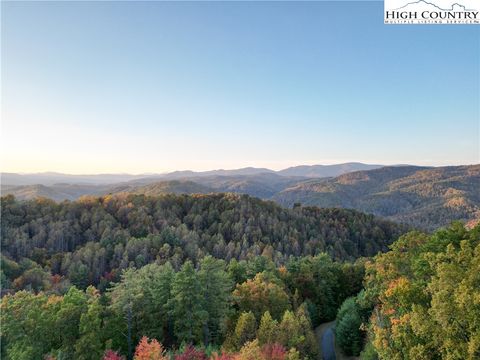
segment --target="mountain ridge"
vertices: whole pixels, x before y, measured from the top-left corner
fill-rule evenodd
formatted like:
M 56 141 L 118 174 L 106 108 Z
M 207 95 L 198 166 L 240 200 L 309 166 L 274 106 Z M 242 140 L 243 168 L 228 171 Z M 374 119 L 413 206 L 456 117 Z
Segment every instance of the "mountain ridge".
M 479 190 L 480 178 L 480 165 L 456 166 L 435 168 L 419 167 L 388 167 L 367 171 L 352 172 L 335 178 L 311 180 L 283 190 L 275 195 L 272 199 L 283 205 L 288 207 L 296 203 L 313 206 L 328 207 L 350 208 L 380 216 L 399 222 L 403 222 L 426 229 L 432 230 L 436 227 L 448 225 L 449 221 L 456 220 L 468 221 L 480 217 L 480 194 Z
M 339 171 L 343 173 L 351 171 L 364 170 L 370 169 L 373 167 L 381 167 L 386 165 L 375 165 L 351 162 L 347 163 L 328 165 L 303 165 L 291 167 L 277 171 L 265 168 L 246 167 L 242 168 L 229 170 L 221 169 L 202 171 L 180 170 L 167 173 L 151 174 L 86 174 L 78 175 L 55 172 L 27 173 L 21 173 L 3 172 L 1 175 L 2 184 L 7 185 L 33 185 L 37 184 L 46 185 L 54 185 L 55 183 L 102 184 L 111 184 L 115 183 L 142 180 L 167 179 L 178 179 L 190 177 L 227 176 L 256 175 L 265 173 L 276 174 L 283 176 L 305 176 L 299 173 L 294 169 L 298 169 L 303 173 L 308 168 L 315 173 L 315 169 L 322 169 L 321 173 L 309 177 L 326 177 L 339 175 Z
M 480 192 L 477 187 L 480 182 L 480 165 L 469 165 L 465 166 L 432 167 L 418 166 L 393 166 L 345 173 L 335 177 L 326 177 L 322 178 L 286 176 L 273 172 L 259 172 L 247 175 L 220 175 L 215 172 L 198 176 L 194 173 L 181 173 L 190 176 L 178 177 L 178 172 L 171 178 L 142 178 L 110 185 L 72 184 L 11 186 L 2 184 L 2 195 L 11 194 L 22 200 L 38 197 L 47 197 L 57 201 L 77 199 L 82 196 L 98 196 L 121 193 L 154 196 L 171 193 L 176 194 L 196 194 L 229 193 L 246 194 L 267 200 L 272 200 L 286 207 L 292 207 L 297 204 L 327 208 L 348 208 L 383 217 L 393 221 L 404 223 L 428 230 L 447 225 L 453 220 L 461 220 L 468 223 L 480 218 Z

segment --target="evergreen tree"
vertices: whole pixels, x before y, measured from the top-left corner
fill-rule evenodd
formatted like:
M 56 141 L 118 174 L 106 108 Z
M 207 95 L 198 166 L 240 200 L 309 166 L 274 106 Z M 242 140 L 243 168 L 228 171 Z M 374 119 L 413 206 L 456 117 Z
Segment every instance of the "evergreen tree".
M 259 327 L 257 333 L 257 338 L 260 345 L 272 344 L 278 341 L 278 322 L 271 317 L 270 313 L 267 310 L 262 316 Z
M 171 307 L 171 315 L 174 320 L 174 326 L 175 334 L 179 342 L 194 343 L 200 342 L 202 337 L 202 330 L 208 315 L 205 309 L 205 303 L 201 284 L 191 261 L 187 261 L 176 275 L 172 287 L 172 297 L 169 303 Z
M 220 338 L 222 327 L 229 310 L 232 285 L 232 282 L 225 270 L 225 262 L 222 260 L 217 260 L 210 256 L 206 256 L 200 263 L 200 270 L 198 274 L 199 280 L 201 284 L 207 316 L 203 326 L 203 339 L 206 347 L 212 340 L 217 343 Z
M 336 341 L 345 353 L 347 355 L 352 356 L 358 356 L 362 349 L 363 337 L 363 333 L 361 329 L 362 320 L 360 315 L 359 310 L 354 298 L 348 298 L 342 305 L 339 311 L 335 329 Z
M 80 360 L 95 360 L 100 359 L 104 351 L 102 320 L 104 310 L 100 302 L 98 291 L 93 287 L 91 286 L 87 288 L 88 303 L 86 312 L 81 315 L 79 326 L 79 338 L 75 345 L 75 359 Z
M 239 349 L 247 342 L 255 339 L 257 327 L 256 322 L 255 315 L 251 312 L 245 312 L 240 314 L 235 327 L 233 339 L 233 342 L 237 349 Z

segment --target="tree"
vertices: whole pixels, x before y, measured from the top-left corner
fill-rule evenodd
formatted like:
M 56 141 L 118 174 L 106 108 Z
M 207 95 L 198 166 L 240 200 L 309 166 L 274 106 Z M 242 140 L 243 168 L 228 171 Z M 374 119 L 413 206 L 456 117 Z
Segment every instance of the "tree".
M 295 348 L 305 357 L 316 358 L 318 354 L 318 345 L 312 326 L 305 302 L 296 310 L 295 315 L 300 327 L 302 335 L 304 340 L 298 343 L 293 346 Z
M 267 310 L 262 316 L 259 327 L 257 333 L 257 338 L 260 345 L 271 344 L 275 343 L 278 339 L 278 322 L 271 317 L 270 313 Z
M 295 345 L 303 340 L 302 333 L 300 325 L 296 319 L 294 313 L 290 311 L 285 311 L 285 312 L 279 325 L 279 342 L 288 348 L 294 347 Z
M 336 341 L 346 355 L 352 356 L 358 356 L 362 349 L 364 334 L 362 330 L 360 329 L 362 322 L 358 307 L 354 298 L 349 298 L 342 304 L 337 317 L 335 331 Z
M 180 271 L 176 274 L 172 288 L 172 297 L 169 303 L 171 310 L 171 315 L 174 320 L 174 327 L 176 336 L 180 342 L 193 343 L 199 342 L 202 337 L 202 330 L 208 315 L 205 309 L 204 299 L 201 284 L 191 262 L 187 260 Z
M 267 278 L 267 275 L 263 273 L 259 273 L 252 279 L 248 280 L 242 284 L 238 284 L 233 294 L 234 299 L 240 311 L 247 312 L 252 311 L 256 318 L 260 318 L 264 312 L 269 311 L 274 319 L 279 319 L 285 311 L 290 308 L 290 304 L 288 296 L 280 284 L 279 280 L 275 282 Z
M 60 346 L 60 339 L 55 327 L 55 315 L 60 309 L 62 298 L 54 295 L 47 297 L 44 293 L 35 294 L 25 291 L 20 291 L 12 295 L 7 295 L 2 298 L 0 315 L 1 319 L 2 355 L 5 354 L 6 359 L 17 360 L 23 360 L 40 359 L 53 348 Z
M 191 345 L 187 345 L 182 353 L 175 355 L 175 360 L 207 360 L 207 356 L 204 351 L 196 349 Z
M 17 290 L 21 289 L 32 290 L 37 292 L 43 290 L 47 290 L 49 287 L 49 281 L 50 277 L 49 273 L 37 265 L 27 270 L 20 276 L 14 280 L 13 285 Z
M 285 347 L 277 343 L 269 343 L 271 344 L 266 344 L 262 346 L 261 350 L 262 356 L 265 360 L 285 360 L 287 355 L 287 351 L 286 351 Z
M 61 345 L 59 349 L 63 355 L 69 358 L 74 358 L 76 340 L 79 338 L 79 329 L 81 315 L 87 313 L 87 298 L 84 292 L 72 286 L 64 296 L 60 304 L 60 308 L 55 315 L 55 331 L 57 331 L 61 340 Z
M 295 314 L 290 311 L 286 311 L 279 325 L 279 332 L 278 341 L 288 349 L 294 348 L 298 350 L 302 357 L 316 358 L 318 351 L 316 340 L 311 327 L 306 311 L 304 307 L 300 307 Z
M 162 345 L 155 339 L 150 340 L 145 336 L 141 338 L 141 339 L 137 346 L 135 351 L 134 360 L 168 360 L 168 356 L 164 355 L 164 350 Z
M 81 289 L 86 289 L 90 282 L 89 279 L 89 271 L 88 267 L 84 264 L 80 262 L 74 262 L 70 267 L 68 271 L 70 281 L 74 285 Z
M 240 350 L 239 354 L 236 356 L 236 360 L 264 360 L 262 352 L 258 342 L 258 340 L 253 340 L 245 343 Z
M 480 225 L 469 231 L 460 224 L 454 224 L 449 228 L 440 230 L 430 236 L 416 232 L 405 235 L 392 245 L 388 253 L 379 255 L 366 266 L 366 297 L 375 305 L 369 331 L 369 338 L 380 358 L 398 359 L 477 359 L 480 355 L 480 341 L 479 330 L 480 306 L 476 299 L 480 299 L 479 277 L 480 261 Z
M 106 350 L 102 359 L 103 360 L 124 360 L 125 358 L 114 351 L 109 349 L 110 350 Z
M 81 315 L 79 326 L 79 336 L 80 336 L 75 345 L 75 359 L 82 360 L 96 360 L 100 358 L 104 351 L 102 320 L 104 309 L 100 302 L 100 296 L 98 292 L 94 287 L 91 286 L 87 288 L 88 303 L 86 312 Z
M 321 254 L 314 257 L 308 257 L 295 259 L 291 259 L 287 265 L 288 272 L 286 277 L 286 281 L 292 293 L 298 291 L 303 300 L 310 300 L 316 307 L 310 307 L 311 318 L 315 321 L 314 325 L 317 326 L 319 322 L 333 320 L 335 317 L 338 307 L 345 298 L 344 292 L 342 288 L 343 279 L 342 266 L 338 263 L 333 262 L 331 258 L 325 254 Z M 358 284 L 361 286 L 361 279 Z
M 241 313 L 236 324 L 234 332 L 233 341 L 234 346 L 238 349 L 242 347 L 245 343 L 254 339 L 256 334 L 256 328 L 257 330 L 255 315 L 251 312 L 245 312 Z
M 209 344 L 211 340 L 219 341 L 224 321 L 229 311 L 230 301 L 231 296 L 232 282 L 225 270 L 225 262 L 222 260 L 217 260 L 210 256 L 206 256 L 200 263 L 200 270 L 198 275 L 203 294 L 203 299 L 205 303 L 205 310 L 207 314 L 203 327 L 203 338 L 205 346 Z
M 121 281 L 113 286 L 109 291 L 111 299 L 111 309 L 122 318 L 125 325 L 129 354 L 131 354 L 133 348 L 133 344 L 140 335 L 156 336 L 161 339 L 165 339 L 165 333 L 168 333 L 170 322 L 169 309 L 167 304 L 171 297 L 171 291 L 174 274 L 172 266 L 168 263 L 164 265 L 150 264 L 139 269 L 128 269 L 122 274 Z

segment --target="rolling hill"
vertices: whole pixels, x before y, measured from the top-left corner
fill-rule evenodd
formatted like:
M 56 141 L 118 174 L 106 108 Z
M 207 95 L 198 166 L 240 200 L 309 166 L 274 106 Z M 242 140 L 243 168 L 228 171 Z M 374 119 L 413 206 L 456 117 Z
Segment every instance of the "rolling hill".
M 286 207 L 291 207 L 296 203 L 311 206 L 349 208 L 384 217 L 394 221 L 405 223 L 429 230 L 441 226 L 447 225 L 453 220 L 473 221 L 480 218 L 480 165 L 443 167 L 394 166 L 362 171 L 347 172 L 355 167 L 355 163 L 340 165 L 329 170 L 348 171 L 340 176 L 323 178 L 299 176 L 290 176 L 289 173 L 319 175 L 318 166 L 275 172 L 264 169 L 247 168 L 236 170 L 223 170 L 199 173 L 191 172 L 178 172 L 160 176 L 150 176 L 112 184 L 78 184 L 26 185 L 20 186 L 2 185 L 2 195 L 11 194 L 22 200 L 38 197 L 46 197 L 58 201 L 65 200 L 74 200 L 84 195 L 98 196 L 108 194 L 126 193 L 152 195 L 159 195 L 168 193 L 181 194 L 237 193 L 250 195 L 263 199 L 273 200 Z
M 142 194 L 149 196 L 154 196 L 171 193 L 174 194 L 206 194 L 215 192 L 213 189 L 195 182 L 187 180 L 171 180 L 167 181 L 163 181 L 141 186 L 123 185 L 109 189 L 109 193 L 115 194 L 120 193 Z
M 289 207 L 296 203 L 326 207 L 332 207 L 351 208 L 385 217 L 395 221 L 408 223 L 427 229 L 432 229 L 436 227 L 446 225 L 453 220 L 462 220 L 467 221 L 480 217 L 480 165 L 450 167 L 428 168 L 411 166 L 393 167 L 388 167 L 367 171 L 354 172 L 330 179 L 314 180 L 299 183 L 274 195 L 273 199 L 283 205 Z
M 15 186 L 11 185 L 1 185 L 1 191 L 2 195 L 13 194 L 18 200 L 27 200 L 42 197 L 48 198 L 57 201 L 70 200 L 72 201 L 78 199 L 79 197 L 87 195 L 98 196 L 109 192 L 110 186 L 102 185 L 76 184 L 67 184 L 61 183 L 59 184 L 55 184 L 48 186 L 40 184 Z
M 372 165 L 360 163 L 352 162 L 350 163 L 339 164 L 329 165 L 317 165 L 307 166 L 305 165 L 292 167 L 282 170 L 277 173 L 284 176 L 299 176 L 313 178 L 333 177 L 342 175 L 350 172 L 359 171 L 370 170 L 380 168 L 384 165 Z

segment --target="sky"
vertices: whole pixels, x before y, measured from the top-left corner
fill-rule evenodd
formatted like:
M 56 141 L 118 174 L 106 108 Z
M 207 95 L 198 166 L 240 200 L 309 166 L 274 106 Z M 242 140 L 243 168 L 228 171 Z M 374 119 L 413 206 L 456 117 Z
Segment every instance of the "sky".
M 454 165 L 480 163 L 480 27 L 473 25 L 383 25 L 383 2 L 50 2 L 3 2 L 1 18 L 1 93 L 1 167 L 3 172 L 130 173 L 155 173 L 176 170 L 230 169 L 251 166 L 278 169 L 301 164 L 328 164 L 355 161 L 380 164 Z

